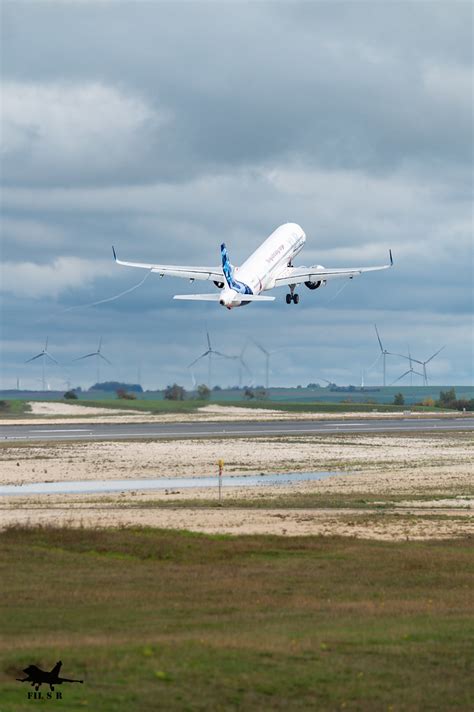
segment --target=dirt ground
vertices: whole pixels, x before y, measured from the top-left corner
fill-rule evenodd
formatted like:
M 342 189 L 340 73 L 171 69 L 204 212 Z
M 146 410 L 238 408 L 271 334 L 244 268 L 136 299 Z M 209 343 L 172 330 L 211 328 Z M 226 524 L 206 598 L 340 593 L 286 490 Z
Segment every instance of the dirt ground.
M 452 493 L 463 487 L 473 472 L 474 443 L 470 434 L 446 432 L 442 434 L 354 434 L 276 437 L 147 441 L 34 443 L 17 445 L 0 443 L 0 484 L 22 484 L 34 482 L 81 480 L 211 476 L 216 473 L 218 460 L 222 458 L 225 464 L 225 474 L 247 474 L 342 470 L 352 474 L 318 484 L 324 488 L 334 488 L 338 491 L 358 491 L 408 494 L 431 488 L 439 488 Z
M 474 517 L 472 511 L 457 512 L 454 517 L 451 509 L 429 510 L 429 516 L 423 516 L 415 509 L 403 510 L 381 514 L 371 510 L 362 512 L 349 509 L 284 509 L 251 510 L 244 508 L 225 509 L 175 508 L 117 509 L 109 504 L 83 505 L 72 508 L 65 506 L 49 506 L 23 507 L 17 511 L 3 510 L 2 516 L 4 527 L 13 524 L 85 527 L 146 526 L 175 529 L 184 529 L 211 534 L 266 534 L 300 536 L 306 535 L 345 536 L 392 541 L 434 539 L 446 539 L 474 536 Z
M 198 507 L 199 500 L 216 499 L 217 491 L 202 488 L 120 493 L 103 495 L 48 495 L 24 497 L 0 497 L 0 526 L 18 523 L 64 523 L 74 526 L 129 526 L 142 525 L 172 528 L 185 528 L 208 533 L 266 533 L 296 535 L 318 534 L 394 540 L 401 539 L 468 537 L 474 535 L 474 442 L 470 433 L 447 432 L 406 434 L 349 434 L 301 437 L 133 442 L 68 442 L 18 445 L 3 443 L 0 448 L 0 485 L 52 481 L 207 476 L 216 474 L 218 458 L 225 459 L 225 475 L 243 475 L 330 470 L 341 473 L 327 479 L 281 486 L 224 487 L 225 508 Z M 270 499 L 296 495 L 312 495 L 313 505 L 296 509 L 273 508 Z M 314 506 L 314 497 L 346 497 L 347 506 L 331 508 Z M 349 504 L 355 498 L 371 497 L 374 506 L 360 510 Z M 265 508 L 241 506 L 244 500 L 265 502 Z

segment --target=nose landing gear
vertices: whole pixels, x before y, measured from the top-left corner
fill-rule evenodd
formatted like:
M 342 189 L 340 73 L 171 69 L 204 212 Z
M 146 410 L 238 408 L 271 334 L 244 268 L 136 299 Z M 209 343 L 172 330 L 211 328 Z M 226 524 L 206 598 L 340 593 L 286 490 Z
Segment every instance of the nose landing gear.
M 290 293 L 286 294 L 286 303 L 289 304 L 294 301 L 295 305 L 299 303 L 299 296 L 296 292 L 295 294 L 294 291 L 296 286 L 294 283 L 293 285 L 289 285 L 290 291 Z

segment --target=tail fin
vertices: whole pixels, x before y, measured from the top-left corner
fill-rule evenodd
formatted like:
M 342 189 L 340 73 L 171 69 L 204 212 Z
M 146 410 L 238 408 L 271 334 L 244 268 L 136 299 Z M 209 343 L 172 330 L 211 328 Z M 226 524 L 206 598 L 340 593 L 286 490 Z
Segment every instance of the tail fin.
M 229 260 L 225 243 L 221 243 L 221 248 L 222 269 L 228 288 L 235 290 L 238 294 L 252 295 L 253 293 L 252 289 L 246 284 L 234 279 L 234 267 Z
M 55 665 L 51 671 L 51 674 L 56 675 L 58 675 L 60 671 L 62 665 L 62 661 L 58 661 Z
M 233 267 L 229 260 L 225 243 L 221 243 L 221 256 L 223 273 L 229 288 L 233 288 Z

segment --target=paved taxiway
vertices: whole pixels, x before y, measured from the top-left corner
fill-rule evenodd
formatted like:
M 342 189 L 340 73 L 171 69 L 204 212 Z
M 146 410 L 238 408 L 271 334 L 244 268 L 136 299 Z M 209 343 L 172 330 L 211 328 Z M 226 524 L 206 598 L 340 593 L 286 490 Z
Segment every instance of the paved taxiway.
M 100 423 L 95 424 L 77 423 L 59 425 L 55 424 L 0 425 L 0 441 L 21 441 L 102 440 L 139 439 L 178 439 L 216 437 L 245 437 L 351 433 L 439 431 L 474 431 L 474 418 L 430 418 L 367 419 L 332 421 L 259 421 L 184 423 Z

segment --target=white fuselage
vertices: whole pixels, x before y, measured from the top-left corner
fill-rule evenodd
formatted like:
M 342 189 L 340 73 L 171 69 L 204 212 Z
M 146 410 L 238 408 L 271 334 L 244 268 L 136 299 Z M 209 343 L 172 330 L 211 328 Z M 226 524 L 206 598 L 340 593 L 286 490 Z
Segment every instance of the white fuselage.
M 288 223 L 278 227 L 242 265 L 234 269 L 234 278 L 249 287 L 254 295 L 273 288 L 277 277 L 286 267 L 291 265 L 293 259 L 300 251 L 304 245 L 306 238 L 304 231 L 298 224 Z M 245 304 L 245 294 L 240 294 L 226 285 L 221 294 L 220 303 L 229 308 Z

